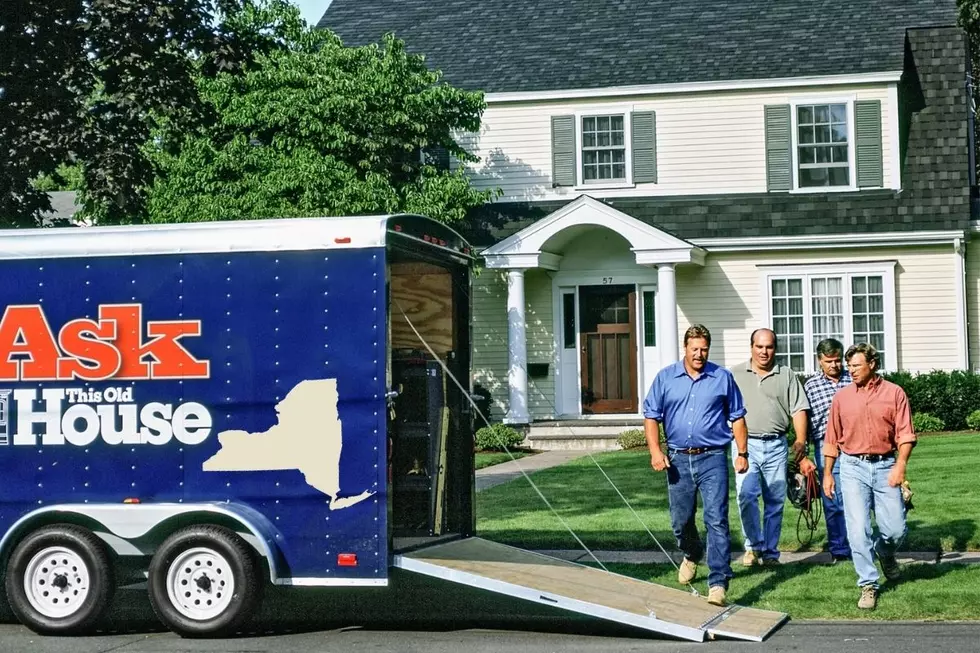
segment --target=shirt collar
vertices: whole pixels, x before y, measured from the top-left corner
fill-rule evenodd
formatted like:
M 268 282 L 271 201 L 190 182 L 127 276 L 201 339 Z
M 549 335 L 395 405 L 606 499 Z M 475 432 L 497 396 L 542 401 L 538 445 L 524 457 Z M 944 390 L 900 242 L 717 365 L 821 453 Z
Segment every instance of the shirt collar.
M 841 376 L 836 382 L 821 371 L 819 373 L 820 378 L 826 383 L 836 385 L 840 385 L 851 381 L 849 373 L 845 368 L 842 372 Z
M 875 373 L 865 386 L 857 389 L 863 392 L 871 392 L 877 389 L 880 385 L 882 381 L 882 377 L 876 373 Z
M 764 376 L 760 375 L 763 378 L 773 375 L 779 374 L 782 367 L 779 363 L 774 363 L 772 369 L 769 370 Z M 750 373 L 757 374 L 756 373 L 752 365 L 751 359 L 746 362 L 744 367 L 745 371 Z
M 674 370 L 673 377 L 689 376 L 688 375 L 683 359 L 682 359 L 674 363 Z M 715 376 L 715 370 L 717 366 L 710 361 L 706 361 L 705 366 L 700 376 L 706 376 L 711 377 Z

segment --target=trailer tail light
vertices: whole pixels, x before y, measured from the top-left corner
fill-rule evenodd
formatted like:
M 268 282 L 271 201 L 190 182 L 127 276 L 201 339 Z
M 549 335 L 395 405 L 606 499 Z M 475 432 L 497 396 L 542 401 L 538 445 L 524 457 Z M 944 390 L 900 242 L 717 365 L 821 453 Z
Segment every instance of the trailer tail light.
M 336 244 L 347 244 L 351 243 L 351 238 L 349 237 L 338 237 L 334 239 L 334 240 Z
M 140 504 L 141 502 L 139 498 L 131 497 L 127 498 L 126 497 L 123 501 L 124 504 Z
M 357 566 L 357 555 L 353 553 L 340 553 L 337 557 L 337 562 L 338 566 L 343 567 L 352 567 Z

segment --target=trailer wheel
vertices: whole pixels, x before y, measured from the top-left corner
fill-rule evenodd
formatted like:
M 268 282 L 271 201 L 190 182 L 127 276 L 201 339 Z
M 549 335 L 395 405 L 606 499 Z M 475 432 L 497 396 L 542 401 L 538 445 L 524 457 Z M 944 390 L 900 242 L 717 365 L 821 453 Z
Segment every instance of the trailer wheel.
M 212 525 L 202 525 L 183 529 L 172 534 L 161 544 L 150 564 L 148 578 L 149 597 L 155 613 L 166 626 L 183 637 L 216 637 L 231 634 L 247 620 L 258 603 L 262 585 L 255 557 L 245 542 L 230 529 Z
M 115 587 L 112 563 L 106 548 L 102 541 L 88 529 L 73 525 L 52 525 L 40 529 L 26 536 L 13 551 L 6 570 L 5 587 L 11 610 L 22 623 L 37 633 L 57 635 L 76 634 L 84 632 L 93 626 L 109 606 Z

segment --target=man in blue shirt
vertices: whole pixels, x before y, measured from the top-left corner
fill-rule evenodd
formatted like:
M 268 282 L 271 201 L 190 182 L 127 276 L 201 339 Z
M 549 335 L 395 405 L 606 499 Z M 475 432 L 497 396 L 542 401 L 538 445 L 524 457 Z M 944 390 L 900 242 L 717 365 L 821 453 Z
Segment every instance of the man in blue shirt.
M 842 364 L 843 344 L 835 339 L 829 338 L 819 341 L 816 350 L 820 372 L 807 379 L 804 389 L 810 405 L 808 434 L 814 447 L 814 460 L 816 464 L 818 478 L 823 480 L 824 466 L 823 444 L 833 397 L 838 391 L 851 384 L 851 377 Z M 844 510 L 841 492 L 837 492 L 832 498 L 821 493 L 827 530 L 828 546 L 834 562 L 851 560 L 851 551 L 847 537 Z M 840 465 L 834 467 L 833 474 L 836 487 L 840 487 Z
M 741 394 L 731 373 L 708 360 L 711 337 L 707 327 L 693 324 L 684 335 L 684 359 L 659 371 L 644 402 L 645 432 L 653 469 L 658 472 L 666 470 L 671 521 L 678 548 L 686 554 L 678 572 L 678 580 L 682 585 L 693 581 L 705 550 L 696 526 L 697 493 L 701 495 L 707 540 L 709 603 L 725 606 L 729 580 L 733 575 L 730 563 L 731 550 L 728 515 L 729 497 L 729 474 L 726 454 L 734 437 L 736 444 L 735 471 L 741 475 L 748 470 L 748 435 L 744 417 L 746 413 Z M 661 447 L 658 428 L 662 422 L 666 436 L 666 455 Z

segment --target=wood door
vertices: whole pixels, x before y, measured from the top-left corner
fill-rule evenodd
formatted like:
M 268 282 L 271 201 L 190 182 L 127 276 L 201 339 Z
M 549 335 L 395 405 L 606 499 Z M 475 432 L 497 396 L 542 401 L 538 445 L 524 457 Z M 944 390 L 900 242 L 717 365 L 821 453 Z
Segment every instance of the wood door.
M 588 414 L 636 413 L 638 408 L 637 387 L 636 291 L 634 286 L 590 286 L 580 288 L 581 369 L 582 412 Z

